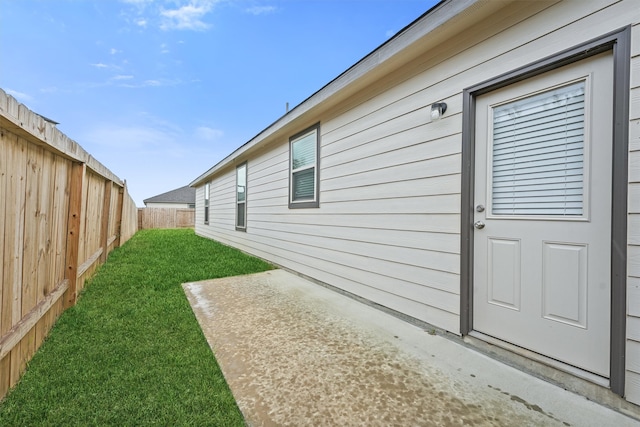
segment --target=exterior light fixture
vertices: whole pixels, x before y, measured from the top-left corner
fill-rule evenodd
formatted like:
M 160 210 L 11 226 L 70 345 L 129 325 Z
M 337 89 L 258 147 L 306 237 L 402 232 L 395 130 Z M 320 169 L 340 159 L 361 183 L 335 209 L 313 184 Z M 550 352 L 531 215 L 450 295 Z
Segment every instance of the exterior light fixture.
M 431 117 L 432 121 L 436 121 L 439 120 L 442 115 L 443 115 L 447 108 L 447 104 L 443 102 L 436 102 L 438 103 L 433 103 L 431 106 Z

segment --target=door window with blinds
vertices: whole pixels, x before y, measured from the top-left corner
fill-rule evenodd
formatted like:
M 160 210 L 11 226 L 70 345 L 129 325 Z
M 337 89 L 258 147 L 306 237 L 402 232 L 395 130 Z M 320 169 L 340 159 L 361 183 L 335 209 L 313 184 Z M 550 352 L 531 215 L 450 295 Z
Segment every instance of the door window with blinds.
M 585 152 L 585 95 L 587 83 L 585 79 L 492 107 L 490 118 L 492 133 L 492 145 L 489 159 L 491 203 L 491 215 L 502 216 L 518 216 L 580 218 L 586 216 L 585 201 Z
M 289 208 L 307 208 L 319 206 L 318 191 L 318 176 L 319 124 L 312 127 L 296 135 L 290 139 L 290 193 Z

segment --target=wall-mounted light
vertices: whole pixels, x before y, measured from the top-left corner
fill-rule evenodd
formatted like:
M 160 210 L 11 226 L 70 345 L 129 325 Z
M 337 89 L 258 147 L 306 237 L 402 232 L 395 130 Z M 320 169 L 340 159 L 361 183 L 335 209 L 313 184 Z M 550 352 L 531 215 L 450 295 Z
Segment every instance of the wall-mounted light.
M 431 117 L 432 121 L 434 121 L 439 120 L 442 115 L 443 115 L 447 108 L 447 104 L 443 102 L 436 102 L 438 103 L 433 103 L 431 106 Z

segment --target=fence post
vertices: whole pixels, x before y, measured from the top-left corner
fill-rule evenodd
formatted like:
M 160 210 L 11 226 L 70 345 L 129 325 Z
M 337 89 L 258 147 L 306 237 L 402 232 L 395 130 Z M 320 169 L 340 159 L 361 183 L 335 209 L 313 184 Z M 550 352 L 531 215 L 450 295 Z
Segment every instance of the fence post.
M 109 232 L 109 223 L 111 207 L 111 194 L 113 185 L 112 181 L 107 179 L 105 182 L 105 189 L 104 193 L 102 214 L 101 233 L 101 245 L 103 250 L 99 260 L 101 264 L 105 262 L 107 257 L 108 248 Z
M 65 277 L 69 282 L 69 286 L 65 300 L 65 309 L 76 304 L 77 297 L 77 286 L 78 256 L 80 236 L 83 183 L 86 171 L 86 165 L 83 163 L 74 163 L 72 167 L 70 185 L 70 192 L 66 259 L 66 270 Z
M 115 247 L 120 247 L 121 244 L 122 226 L 123 211 L 125 207 L 124 201 L 124 197 L 128 194 L 126 180 L 124 180 L 123 186 L 119 188 L 118 192 L 118 196 L 115 221 L 116 221 L 116 233 Z

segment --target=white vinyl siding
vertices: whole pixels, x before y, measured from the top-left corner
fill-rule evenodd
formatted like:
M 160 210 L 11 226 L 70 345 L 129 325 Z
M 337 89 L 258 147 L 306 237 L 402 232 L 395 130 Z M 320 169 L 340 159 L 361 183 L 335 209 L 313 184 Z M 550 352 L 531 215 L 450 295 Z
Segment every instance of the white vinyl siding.
M 628 226 L 628 268 L 627 297 L 628 317 L 627 321 L 626 394 L 626 399 L 640 405 L 640 25 L 636 24 L 632 29 L 631 76 L 630 114 L 629 157 L 629 183 L 628 206 L 629 215 Z M 640 22 L 637 18 L 636 23 Z
M 634 1 L 596 0 L 582 3 L 562 2 L 551 5 L 539 2 L 516 3 L 476 24 L 473 31 L 443 34 L 442 42 L 391 72 L 391 63 L 383 74 L 354 89 L 347 86 L 347 92 L 341 100 L 330 99 L 316 107 L 294 109 L 288 114 L 304 111 L 281 131 L 266 135 L 263 147 L 241 155 L 249 158 L 251 191 L 246 210 L 252 224 L 246 233 L 235 233 L 235 167 L 232 160 L 212 176 L 211 215 L 217 219 L 207 226 L 197 221 L 196 232 L 402 313 L 454 333 L 460 333 L 460 227 L 462 90 L 499 74 L 536 61 L 627 25 L 631 16 L 638 20 L 638 9 Z M 322 206 L 317 209 L 290 209 L 290 136 L 316 122 L 322 122 L 319 138 L 322 157 L 319 165 Z M 629 293 L 640 302 L 640 211 L 640 90 L 638 81 L 640 39 L 638 27 L 633 29 L 635 48 L 632 102 L 631 172 L 632 185 L 630 191 Z M 640 403 L 640 350 L 640 333 L 629 334 L 630 352 L 627 385 L 629 400 Z M 429 106 L 435 101 L 445 101 L 449 107 L 440 121 L 430 123 Z M 633 331 L 640 330 L 640 311 L 630 307 Z
M 492 198 L 491 211 L 492 215 L 526 216 L 530 215 L 557 216 L 581 216 L 583 212 L 585 95 L 585 82 L 582 81 L 493 107 L 492 124 Z

